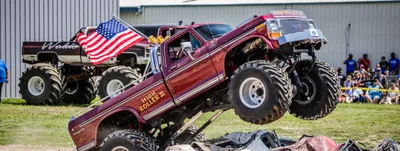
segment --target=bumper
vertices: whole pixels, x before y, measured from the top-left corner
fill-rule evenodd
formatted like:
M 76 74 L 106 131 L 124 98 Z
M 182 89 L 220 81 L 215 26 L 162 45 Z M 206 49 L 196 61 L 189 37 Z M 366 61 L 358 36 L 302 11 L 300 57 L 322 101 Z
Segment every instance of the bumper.
M 313 43 L 317 43 L 324 42 L 325 45 L 328 41 L 321 31 L 318 29 L 311 30 L 307 29 L 306 30 L 302 32 L 298 32 L 289 34 L 287 34 L 278 38 L 279 45 L 283 45 L 289 43 L 296 42 L 300 44 Z

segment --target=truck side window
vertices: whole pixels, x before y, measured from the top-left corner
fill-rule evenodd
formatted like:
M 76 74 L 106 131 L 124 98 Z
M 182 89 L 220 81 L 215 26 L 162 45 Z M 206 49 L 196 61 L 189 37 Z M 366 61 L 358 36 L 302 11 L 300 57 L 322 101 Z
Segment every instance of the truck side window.
M 183 51 L 181 47 L 181 43 L 186 42 L 190 42 L 192 45 L 192 49 L 195 50 L 196 50 L 201 47 L 201 43 L 191 34 L 189 32 L 172 41 L 168 44 L 168 47 L 170 59 L 171 62 L 174 62 L 178 60 L 186 55 L 184 51 Z

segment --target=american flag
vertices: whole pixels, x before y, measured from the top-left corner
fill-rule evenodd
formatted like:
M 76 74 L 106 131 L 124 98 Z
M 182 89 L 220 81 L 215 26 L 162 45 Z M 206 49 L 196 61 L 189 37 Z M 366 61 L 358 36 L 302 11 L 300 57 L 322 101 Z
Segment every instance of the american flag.
M 118 21 L 113 18 L 113 19 L 99 25 L 94 32 L 89 35 L 88 36 L 81 32 L 79 32 L 77 36 L 77 40 L 84 49 L 87 55 L 90 60 L 94 65 L 99 64 L 107 60 L 120 54 L 124 51 L 131 47 L 138 42 L 144 39 L 144 38 L 130 29 L 126 27 Z

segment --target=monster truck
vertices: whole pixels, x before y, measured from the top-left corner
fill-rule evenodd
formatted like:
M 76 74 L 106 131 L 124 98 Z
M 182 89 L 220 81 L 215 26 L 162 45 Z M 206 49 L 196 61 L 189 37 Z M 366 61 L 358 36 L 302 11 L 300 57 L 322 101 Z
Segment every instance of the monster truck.
M 272 11 L 270 14 L 252 17 L 234 29 L 225 24 L 195 24 L 184 29 L 172 36 L 160 45 L 150 49 L 151 70 L 139 79 L 140 83 L 134 86 L 96 107 L 102 100 L 84 109 L 73 116 L 68 126 L 69 132 L 79 151 L 92 149 L 105 151 L 112 150 L 127 150 L 131 151 L 148 150 L 162 150 L 170 145 L 189 143 L 200 136 L 202 131 L 226 110 L 233 108 L 235 112 L 242 120 L 255 124 L 265 124 L 273 122 L 281 117 L 288 111 L 296 117 L 306 120 L 313 120 L 324 117 L 332 112 L 338 103 L 339 83 L 333 67 L 326 63 L 316 59 L 315 51 L 320 49 L 322 45 L 328 42 L 313 20 L 307 18 L 302 11 L 285 10 L 283 11 Z M 198 129 L 193 127 L 192 123 L 204 113 L 214 111 L 214 116 Z M 308 55 L 310 59 L 301 59 L 302 54 Z
M 83 50 L 75 39 L 76 34 L 70 41 L 46 42 L 24 42 L 22 48 L 23 63 L 32 64 L 21 76 L 19 85 L 22 98 L 26 100 L 28 104 L 39 104 L 54 105 L 62 101 L 68 103 L 88 103 L 95 98 L 98 91 L 100 97 L 103 98 L 122 88 L 126 85 L 136 80 L 144 70 L 148 59 L 148 49 L 151 45 L 145 40 L 140 42 L 127 50 L 120 55 L 105 62 L 99 65 L 93 66 Z M 171 35 L 179 30 L 184 28 L 184 26 L 168 25 L 141 25 L 135 27 L 140 31 L 148 35 L 163 36 Z M 97 27 L 87 27 L 80 29 L 86 34 L 91 34 Z M 98 82 L 96 91 L 94 76 L 102 76 Z

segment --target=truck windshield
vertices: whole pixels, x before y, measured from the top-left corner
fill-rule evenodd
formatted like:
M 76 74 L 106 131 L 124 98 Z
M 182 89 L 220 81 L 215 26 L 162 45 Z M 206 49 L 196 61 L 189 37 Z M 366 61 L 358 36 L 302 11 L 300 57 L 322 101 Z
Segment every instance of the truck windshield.
M 198 27 L 195 28 L 195 31 L 199 33 L 206 41 L 213 40 L 211 39 L 219 37 L 221 36 L 228 32 L 232 31 L 233 29 L 229 25 L 223 24 L 213 24 L 209 25 L 205 25 Z

